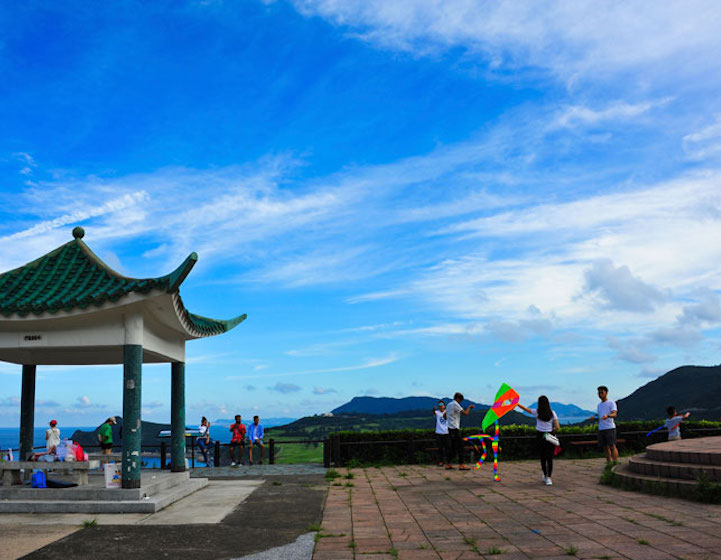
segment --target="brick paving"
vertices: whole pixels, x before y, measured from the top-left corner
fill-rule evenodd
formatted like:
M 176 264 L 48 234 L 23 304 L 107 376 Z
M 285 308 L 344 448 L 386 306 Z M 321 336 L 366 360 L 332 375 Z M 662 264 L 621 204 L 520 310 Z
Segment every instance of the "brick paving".
M 353 479 L 339 478 L 330 486 L 318 539 L 313 560 L 407 559 L 462 560 L 473 558 L 524 559 L 528 558 L 565 559 L 570 557 L 606 559 L 659 560 L 673 559 L 700 560 L 721 558 L 721 506 L 700 504 L 683 500 L 624 491 L 597 484 L 604 464 L 603 459 L 556 461 L 552 487 L 542 485 L 540 467 L 536 461 L 500 463 L 501 482 L 493 482 L 491 464 L 477 471 L 449 471 L 433 466 L 403 466 L 351 470 Z

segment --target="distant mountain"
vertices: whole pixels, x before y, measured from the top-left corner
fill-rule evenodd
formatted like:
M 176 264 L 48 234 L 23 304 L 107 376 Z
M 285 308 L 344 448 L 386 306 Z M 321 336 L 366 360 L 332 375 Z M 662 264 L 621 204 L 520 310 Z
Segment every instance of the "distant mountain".
M 550 403 L 552 409 L 557 415 L 559 419 L 559 422 L 563 424 L 580 422 L 588 418 L 596 412 L 594 411 L 585 410 L 573 404 L 567 404 L 555 402 Z M 530 408 L 537 408 L 537 402 L 526 405 Z M 525 412 L 524 415 L 528 416 Z
M 333 414 L 347 413 L 368 414 L 394 414 L 400 412 L 412 410 L 431 410 L 439 401 L 439 399 L 425 396 L 397 398 L 364 396 L 355 397 L 350 401 L 332 410 Z M 477 408 L 488 408 L 490 405 L 485 405 L 468 400 L 465 400 L 461 403 L 464 408 L 473 403 Z M 442 399 L 447 403 L 452 399 L 448 397 Z
M 619 411 L 619 420 L 643 420 L 664 418 L 666 406 L 673 405 L 680 411 L 688 411 L 692 413 L 691 419 L 707 419 L 718 420 L 721 415 L 721 365 L 709 367 L 701 366 L 684 366 L 674 369 L 634 391 L 631 395 L 616 401 Z
M 170 424 L 166 424 L 143 421 L 141 423 L 141 445 L 148 446 L 159 446 L 162 441 L 170 442 L 168 438 L 164 439 L 157 438 L 157 434 L 162 430 L 168 430 L 171 428 Z M 90 431 L 76 430 L 70 439 L 77 442 L 82 446 L 98 446 L 97 429 Z M 116 445 L 120 445 L 122 441 L 123 418 L 116 415 L 116 420 L 117 424 L 112 427 L 113 440 Z
M 260 424 L 265 428 L 285 425 L 297 420 L 297 418 L 291 417 L 276 417 L 266 418 L 262 416 L 260 418 Z M 234 418 L 230 419 L 217 419 L 211 423 L 212 425 L 219 426 L 229 426 L 235 422 Z M 242 416 L 241 422 L 246 425 L 253 422 L 253 415 L 248 416 Z

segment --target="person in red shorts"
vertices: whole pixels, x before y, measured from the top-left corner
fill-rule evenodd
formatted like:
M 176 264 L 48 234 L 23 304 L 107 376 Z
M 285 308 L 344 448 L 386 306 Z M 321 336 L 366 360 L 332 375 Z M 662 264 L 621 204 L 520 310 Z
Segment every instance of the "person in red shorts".
M 231 461 L 231 466 L 233 467 L 242 464 L 244 443 L 246 434 L 246 429 L 245 425 L 241 423 L 241 415 L 235 415 L 235 423 L 230 426 L 230 430 L 232 434 L 231 441 L 229 445 L 229 450 Z M 234 459 L 236 449 L 238 449 L 238 458 L 237 463 Z

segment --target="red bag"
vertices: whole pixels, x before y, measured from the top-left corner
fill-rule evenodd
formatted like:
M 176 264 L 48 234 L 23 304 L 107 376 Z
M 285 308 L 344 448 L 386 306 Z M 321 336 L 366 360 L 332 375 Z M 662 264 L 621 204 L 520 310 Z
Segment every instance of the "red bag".
M 76 461 L 83 461 L 85 460 L 85 456 L 83 448 L 76 441 L 75 446 L 75 457 Z

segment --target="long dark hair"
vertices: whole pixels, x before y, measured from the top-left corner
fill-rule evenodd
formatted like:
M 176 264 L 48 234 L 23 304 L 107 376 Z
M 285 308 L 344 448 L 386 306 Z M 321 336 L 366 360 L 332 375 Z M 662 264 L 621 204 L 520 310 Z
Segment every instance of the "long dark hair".
M 552 420 L 553 415 L 548 398 L 544 394 L 538 398 L 538 404 L 537 415 L 540 420 L 547 422 Z

